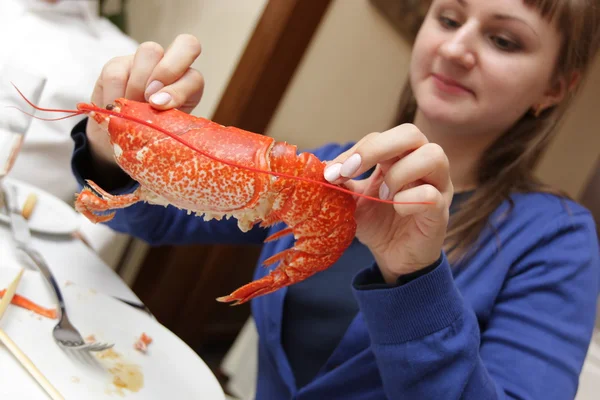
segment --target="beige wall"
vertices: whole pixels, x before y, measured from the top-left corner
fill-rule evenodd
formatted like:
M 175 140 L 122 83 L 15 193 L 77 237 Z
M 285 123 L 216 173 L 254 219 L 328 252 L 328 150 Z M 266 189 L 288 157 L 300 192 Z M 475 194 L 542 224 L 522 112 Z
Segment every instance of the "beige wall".
M 573 196 L 579 197 L 585 189 L 585 185 L 591 177 L 596 162 L 600 155 L 600 55 L 591 69 L 589 77 L 578 96 L 558 135 L 555 139 L 538 169 L 538 173 L 544 180 L 560 187 L 565 190 Z

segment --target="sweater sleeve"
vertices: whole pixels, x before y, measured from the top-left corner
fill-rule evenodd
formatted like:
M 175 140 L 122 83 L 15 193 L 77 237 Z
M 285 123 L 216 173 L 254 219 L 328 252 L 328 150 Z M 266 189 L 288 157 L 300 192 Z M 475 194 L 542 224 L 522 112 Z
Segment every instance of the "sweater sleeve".
M 405 284 L 390 288 L 372 288 L 371 283 L 380 281 L 379 272 L 374 268 L 363 270 L 354 279 L 354 292 L 366 322 L 386 393 L 388 398 L 451 399 L 490 399 L 559 400 L 574 399 L 577 390 L 579 374 L 584 361 L 593 329 L 599 285 L 599 248 L 591 219 L 587 213 L 547 222 L 553 227 L 520 256 L 507 277 L 494 306 L 487 326 L 480 328 L 476 315 L 457 290 L 449 263 L 444 254 L 434 269 Z
M 237 225 L 237 220 L 233 218 L 220 220 L 205 221 L 200 217 L 190 214 L 173 206 L 164 207 L 143 202 L 139 202 L 126 208 L 115 210 L 114 218 L 105 224 L 114 230 L 134 236 L 152 245 L 216 244 L 261 244 L 266 237 L 268 230 L 257 226 L 247 232 L 242 232 Z M 83 119 L 72 129 L 71 136 L 74 142 L 74 150 L 71 162 L 72 171 L 80 186 L 83 187 L 87 179 L 95 180 L 95 171 L 92 164 L 85 130 L 87 119 Z M 102 187 L 108 192 L 115 195 L 130 193 L 139 185 L 123 172 L 110 187 Z

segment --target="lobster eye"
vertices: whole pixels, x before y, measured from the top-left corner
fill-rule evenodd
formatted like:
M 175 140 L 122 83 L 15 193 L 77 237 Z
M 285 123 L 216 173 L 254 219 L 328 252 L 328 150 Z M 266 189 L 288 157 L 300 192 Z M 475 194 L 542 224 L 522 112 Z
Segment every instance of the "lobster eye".
M 106 107 L 106 109 L 110 111 L 114 109 L 116 107 L 112 104 L 107 104 Z

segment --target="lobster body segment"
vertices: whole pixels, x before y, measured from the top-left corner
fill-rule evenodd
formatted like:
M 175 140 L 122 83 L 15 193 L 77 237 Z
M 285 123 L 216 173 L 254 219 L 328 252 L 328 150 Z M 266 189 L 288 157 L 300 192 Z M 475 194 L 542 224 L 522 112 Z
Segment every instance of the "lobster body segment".
M 76 208 L 93 222 L 109 221 L 115 214 L 101 215 L 95 213 L 126 207 L 140 201 L 164 205 L 171 205 L 203 216 L 205 220 L 234 216 L 241 231 L 247 231 L 257 224 L 265 228 L 281 221 L 289 227 L 267 239 L 274 240 L 288 233 L 293 234 L 296 240 L 293 247 L 266 260 L 266 266 L 279 261 L 280 265 L 268 275 L 244 286 L 219 300 L 241 303 L 302 280 L 332 265 L 352 242 L 356 229 L 354 217 L 355 201 L 352 195 L 308 181 L 326 182 L 323 177 L 324 163 L 310 153 L 297 154 L 296 146 L 233 127 L 226 127 L 209 120 L 193 116 L 175 109 L 159 112 L 148 104 L 118 98 L 111 108 L 124 116 L 119 118 L 96 110 L 91 115 L 108 133 L 116 161 L 123 171 L 140 184 L 135 193 L 118 196 L 110 195 L 91 181 L 87 181 L 96 193 L 85 187 L 76 199 Z M 151 127 L 129 120 L 128 116 L 143 120 L 177 135 L 211 157 L 206 156 Z M 296 180 L 291 177 L 301 177 L 309 180 Z
M 183 146 L 156 130 L 122 118 L 109 117 L 105 123 L 115 155 L 116 162 L 130 176 L 155 195 L 149 202 L 161 204 L 168 204 L 200 214 L 205 213 L 207 217 L 213 216 L 219 218 L 225 215 L 241 216 L 239 210 L 246 215 L 249 209 L 253 209 L 267 192 L 270 176 L 223 164 L 201 155 L 188 147 Z M 273 139 L 234 128 L 222 126 L 206 119 L 194 117 L 176 110 L 158 111 L 139 103 L 119 99 L 116 104 L 121 113 L 134 116 L 173 132 L 177 132 L 186 141 L 218 158 L 243 165 L 269 170 L 268 153 L 273 144 Z M 248 218 L 240 218 L 240 227 L 247 231 L 250 227 Z

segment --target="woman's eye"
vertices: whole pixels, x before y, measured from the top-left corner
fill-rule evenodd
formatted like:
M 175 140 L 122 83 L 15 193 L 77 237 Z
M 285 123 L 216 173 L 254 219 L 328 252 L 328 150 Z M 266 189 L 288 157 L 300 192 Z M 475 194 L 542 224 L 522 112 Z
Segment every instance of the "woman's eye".
M 520 49 L 520 45 L 511 40 L 501 36 L 493 36 L 492 35 L 491 40 L 496 47 L 503 51 L 516 51 Z
M 448 17 L 442 16 L 438 18 L 442 26 L 449 28 L 457 28 L 461 25 L 458 22 Z

